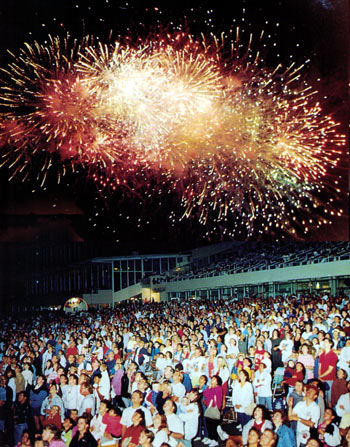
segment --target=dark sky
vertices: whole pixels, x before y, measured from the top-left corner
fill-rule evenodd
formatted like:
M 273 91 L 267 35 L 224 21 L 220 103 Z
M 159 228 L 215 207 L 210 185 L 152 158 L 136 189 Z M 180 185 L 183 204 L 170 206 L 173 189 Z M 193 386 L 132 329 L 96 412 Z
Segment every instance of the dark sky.
M 320 77 L 318 85 L 323 95 L 330 97 L 327 107 L 343 124 L 342 131 L 347 133 L 348 111 L 348 94 L 347 85 L 349 64 L 347 56 L 349 52 L 349 13 L 346 0 L 280 0 L 255 1 L 251 0 L 217 1 L 168 1 L 70 0 L 62 0 L 58 2 L 43 0 L 2 0 L 0 7 L 0 27 L 2 35 L 0 45 L 0 65 L 4 68 L 10 59 L 6 50 L 16 53 L 25 42 L 44 42 L 49 34 L 63 36 L 67 33 L 78 39 L 88 34 L 105 40 L 112 30 L 112 37 L 145 35 L 158 26 L 175 28 L 180 24 L 186 24 L 194 35 L 214 33 L 218 35 L 239 25 L 248 32 L 260 33 L 261 28 L 275 36 L 281 61 L 288 65 L 291 54 L 297 63 L 302 63 L 306 58 L 312 61 L 307 75 L 311 82 Z M 55 179 L 48 179 L 44 189 L 33 181 L 22 183 L 17 180 L 8 183 L 9 171 L 4 168 L 0 170 L 2 224 L 0 230 L 0 241 L 31 238 L 24 220 L 17 224 L 16 216 L 51 216 L 55 214 L 74 216 L 70 221 L 77 239 L 111 239 L 133 249 L 143 246 L 148 250 L 154 248 L 183 248 L 223 239 L 222 227 L 208 235 L 206 228 L 199 224 L 197 218 L 185 219 L 171 226 L 168 217 L 173 205 L 168 193 L 163 194 L 160 208 L 157 200 L 146 200 L 140 207 L 134 201 L 117 194 L 107 202 L 96 194 L 94 185 L 77 175 L 68 178 L 58 186 Z M 336 220 L 332 228 L 326 228 L 307 236 L 313 239 L 346 239 L 348 235 L 348 211 L 344 216 Z M 343 191 L 347 190 L 348 159 L 344 156 L 341 161 L 338 173 L 344 176 Z M 266 50 L 266 60 L 273 66 L 276 60 L 276 49 Z M 338 206 L 348 209 L 347 198 L 343 193 Z M 43 221 L 38 219 L 37 226 Z

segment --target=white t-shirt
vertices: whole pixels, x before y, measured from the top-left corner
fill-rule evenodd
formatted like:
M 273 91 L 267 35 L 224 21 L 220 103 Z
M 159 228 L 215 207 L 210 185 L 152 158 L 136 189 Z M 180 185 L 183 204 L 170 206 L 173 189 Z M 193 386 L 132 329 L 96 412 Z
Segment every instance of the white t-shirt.
M 338 400 L 335 408 L 336 412 L 339 417 L 343 417 L 345 414 L 350 413 L 350 393 L 346 393 L 346 394 L 341 395 Z M 340 408 L 340 406 L 344 407 L 345 408 Z
M 146 407 L 141 406 L 137 408 L 129 407 L 124 409 L 122 413 L 121 421 L 120 421 L 123 426 L 130 427 L 132 424 L 132 417 L 134 413 L 137 409 L 141 409 L 144 412 L 145 416 L 146 427 L 152 426 L 153 424 L 152 416 L 150 412 Z
M 176 384 L 172 383 L 172 394 L 178 398 L 180 402 L 183 397 L 184 397 L 186 393 L 186 389 L 184 385 L 180 382 Z
M 180 433 L 180 434 L 184 435 L 184 424 L 180 418 L 180 417 L 175 414 L 169 414 L 171 415 L 166 415 L 167 419 L 167 422 L 169 431 L 176 433 Z M 170 437 L 171 439 L 175 439 L 171 436 Z
M 105 432 L 107 425 L 102 422 L 102 416 L 99 414 L 94 416 L 90 423 L 90 430 L 92 434 L 97 441 L 101 439 L 103 436 Z
M 198 405 L 199 404 L 191 403 L 185 407 L 186 411 L 185 413 L 179 413 L 179 417 L 184 423 L 184 438 L 187 440 L 192 440 L 196 435 L 198 431 L 199 412 Z
M 94 416 L 95 412 L 95 400 L 93 395 L 92 394 L 88 394 L 90 395 L 85 396 L 82 401 L 79 409 L 78 414 L 80 417 L 89 407 L 91 410 L 91 415 Z
M 68 385 L 67 389 L 63 396 L 63 400 L 65 408 L 70 410 L 74 409 L 78 410 L 80 406 L 79 401 L 80 391 L 79 393 L 80 388 L 79 385 Z
M 151 429 L 155 435 L 152 445 L 154 447 L 159 447 L 164 443 L 168 443 L 169 441 L 168 436 L 165 430 L 160 430 L 156 432 L 154 429 Z
M 309 420 L 310 419 L 314 422 L 314 426 L 317 427 L 318 422 L 320 418 L 320 407 L 314 402 L 307 406 L 305 400 L 297 403 L 293 409 L 293 413 L 294 413 L 299 417 L 303 419 Z M 297 423 L 296 435 L 297 433 L 297 440 L 298 446 L 300 442 L 305 444 L 309 438 L 310 432 L 310 428 L 306 425 L 299 421 Z

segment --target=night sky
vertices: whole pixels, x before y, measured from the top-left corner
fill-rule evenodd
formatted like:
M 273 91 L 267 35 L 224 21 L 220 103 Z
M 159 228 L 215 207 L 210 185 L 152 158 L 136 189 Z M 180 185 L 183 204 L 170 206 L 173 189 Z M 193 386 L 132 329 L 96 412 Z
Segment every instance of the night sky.
M 215 1 L 155 1 L 83 0 L 54 2 L 45 0 L 2 0 L 0 7 L 0 26 L 2 33 L 0 45 L 0 66 L 5 68 L 10 59 L 7 49 L 16 54 L 25 42 L 45 42 L 49 35 L 64 37 L 67 33 L 78 40 L 89 34 L 104 42 L 126 36 L 145 37 L 159 27 L 172 30 L 186 26 L 194 36 L 214 34 L 218 35 L 240 26 L 247 36 L 252 32 L 258 35 L 263 28 L 267 36 L 271 34 L 270 42 L 276 42 L 278 47 L 264 48 L 266 63 L 272 67 L 279 61 L 287 65 L 292 60 L 299 64 L 308 59 L 312 60 L 304 76 L 320 91 L 320 97 L 328 97 L 324 111 L 334 114 L 335 119 L 342 123 L 340 130 L 347 133 L 348 112 L 349 40 L 349 12 L 346 0 L 299 0 L 287 1 L 267 0 L 263 2 L 251 0 Z M 123 250 L 167 251 L 186 248 L 227 239 L 223 232 L 224 226 L 219 224 L 212 231 L 199 223 L 196 215 L 170 225 L 169 216 L 177 199 L 166 191 L 155 197 L 140 201 L 124 197 L 122 192 L 116 193 L 107 200 L 97 194 L 94 183 L 82 175 L 69 175 L 58 185 L 55 177 L 48 178 L 43 189 L 33 180 L 22 183 L 16 178 L 9 183 L 10 170 L 5 167 L 0 170 L 1 201 L 0 208 L 1 216 L 0 241 L 30 240 L 37 231 L 57 215 L 64 217 L 64 221 L 71 229 L 71 237 L 76 240 L 101 239 L 117 242 Z M 347 190 L 348 186 L 348 157 L 344 154 L 334 175 L 340 174 L 343 178 L 338 206 L 346 210 L 344 216 L 336 219 L 333 225 L 311 233 L 305 238 L 316 240 L 347 239 L 349 235 Z M 267 233 L 263 238 L 275 240 L 279 235 Z

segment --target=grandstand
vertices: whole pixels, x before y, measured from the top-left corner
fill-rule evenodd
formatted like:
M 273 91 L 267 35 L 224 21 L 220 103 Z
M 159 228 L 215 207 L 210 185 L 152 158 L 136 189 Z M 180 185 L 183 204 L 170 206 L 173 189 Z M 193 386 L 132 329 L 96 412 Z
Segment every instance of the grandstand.
M 293 242 L 274 244 L 249 242 L 247 243 L 225 243 L 194 250 L 190 254 L 182 255 L 178 254 L 176 259 L 182 259 L 181 263 L 177 262 L 173 269 L 160 273 L 148 271 L 139 282 L 118 290 L 114 287 L 108 303 L 98 291 L 93 297 L 92 304 L 98 305 L 105 304 L 111 305 L 122 300 L 138 297 L 147 300 L 164 301 L 174 299 L 178 300 L 199 299 L 212 299 L 263 295 L 274 296 L 282 294 L 298 294 L 307 292 L 329 294 L 339 293 L 350 289 L 350 242 L 300 243 Z M 120 274 L 116 265 L 120 262 L 119 258 L 95 258 L 93 262 L 108 262 L 118 279 Z M 147 260 L 152 259 L 155 255 L 147 255 Z M 131 256 L 128 261 L 134 261 Z

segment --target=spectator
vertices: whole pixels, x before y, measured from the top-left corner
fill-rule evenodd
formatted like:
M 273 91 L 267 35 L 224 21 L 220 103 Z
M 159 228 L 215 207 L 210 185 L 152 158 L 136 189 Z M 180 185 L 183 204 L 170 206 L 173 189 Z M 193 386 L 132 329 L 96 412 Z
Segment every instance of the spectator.
M 296 440 L 294 432 L 291 428 L 286 425 L 285 420 L 285 416 L 282 410 L 274 410 L 272 417 L 272 419 L 274 426 L 274 430 L 278 437 L 278 441 L 275 447 L 296 447 Z
M 298 403 L 297 405 L 293 406 L 293 399 L 289 397 L 288 404 L 288 413 L 290 421 L 297 421 L 296 436 L 297 442 L 297 446 L 305 445 L 308 440 L 310 436 L 310 429 L 316 427 L 320 419 L 320 410 L 319 406 L 315 402 L 317 398 L 318 394 L 318 388 L 313 386 L 309 386 L 306 391 L 305 396 L 305 400 Z
M 89 429 L 89 423 L 88 418 L 84 416 L 80 416 L 77 421 L 77 431 L 70 443 L 68 447 L 97 447 L 97 442 L 91 433 Z

